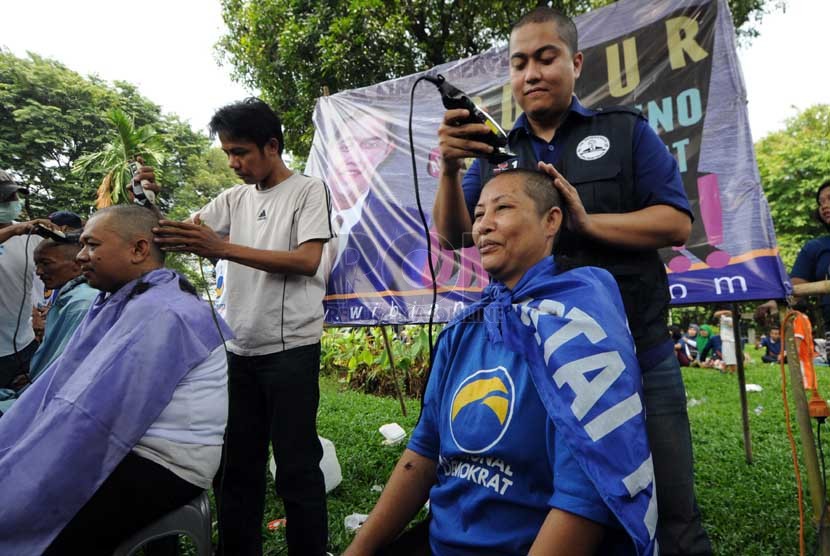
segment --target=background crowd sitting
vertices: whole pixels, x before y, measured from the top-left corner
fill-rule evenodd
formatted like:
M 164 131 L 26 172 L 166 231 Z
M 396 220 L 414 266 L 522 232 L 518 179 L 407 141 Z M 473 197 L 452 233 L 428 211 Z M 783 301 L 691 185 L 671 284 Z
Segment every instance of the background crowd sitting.
M 728 351 L 735 346 L 729 346 L 723 339 L 723 330 L 708 324 L 699 325 L 693 323 L 688 325 L 685 332 L 677 325 L 673 325 L 668 329 L 675 345 L 675 351 L 680 365 L 684 367 L 694 367 L 715 368 L 722 371 L 732 372 Z M 815 383 L 814 365 L 826 365 L 827 361 L 823 355 L 824 349 L 819 345 L 821 341 L 813 338 L 811 321 L 805 312 L 799 311 L 793 322 L 793 333 L 804 380 L 805 388 L 813 388 Z M 756 349 L 764 349 L 760 359 L 767 364 L 787 363 L 787 355 L 783 345 L 780 329 L 776 324 L 766 329 L 766 333 L 760 335 L 755 344 Z M 745 354 L 745 359 L 749 361 L 749 356 Z M 801 305 L 802 310 L 807 309 Z
M 679 362 L 682 367 L 693 367 L 716 368 L 723 371 L 727 370 L 727 364 L 724 357 L 723 339 L 715 327 L 707 324 L 699 325 L 695 323 L 688 325 L 685 334 L 678 325 L 672 325 L 669 332 L 675 344 L 675 351 Z

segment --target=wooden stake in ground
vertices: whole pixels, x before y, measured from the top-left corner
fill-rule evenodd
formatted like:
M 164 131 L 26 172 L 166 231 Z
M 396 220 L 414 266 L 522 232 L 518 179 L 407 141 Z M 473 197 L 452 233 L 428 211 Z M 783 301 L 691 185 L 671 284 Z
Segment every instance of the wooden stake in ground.
M 394 388 L 397 396 L 400 402 L 402 413 L 405 418 L 407 415 L 407 411 L 405 403 L 399 384 L 391 347 L 385 326 L 380 326 L 390 364 L 391 372 L 392 372 Z
M 740 393 L 741 410 L 742 416 L 744 444 L 746 463 L 752 465 L 752 451 L 747 399 L 743 349 L 739 307 L 736 303 L 731 304 L 733 325 L 733 331 L 735 338 L 735 344 L 737 371 Z
M 822 556 L 830 556 L 830 526 L 827 522 L 827 515 L 824 511 L 825 502 L 824 485 L 820 471 L 814 435 L 806 396 L 804 390 L 799 360 L 792 328 L 791 320 L 786 319 L 786 309 L 782 307 L 781 311 L 782 333 L 789 371 L 790 386 L 795 405 L 795 409 L 802 447 L 802 455 L 807 472 L 809 488 L 815 522 L 819 525 L 819 530 L 821 534 L 818 538 Z M 818 524 L 824 515 L 824 525 Z

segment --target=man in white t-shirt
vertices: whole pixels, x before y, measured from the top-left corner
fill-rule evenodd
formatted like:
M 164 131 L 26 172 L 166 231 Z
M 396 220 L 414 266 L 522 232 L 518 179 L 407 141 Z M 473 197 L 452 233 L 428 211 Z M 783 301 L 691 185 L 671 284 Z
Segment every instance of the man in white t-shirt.
M 288 555 L 319 556 L 325 554 L 327 542 L 327 517 L 324 480 L 319 464 L 323 453 L 316 433 L 316 416 L 319 399 L 318 382 L 325 285 L 320 261 L 324 244 L 332 237 L 329 193 L 321 180 L 292 172 L 282 161 L 283 137 L 280 121 L 268 105 L 257 99 L 249 99 L 219 109 L 210 122 L 211 133 L 218 136 L 232 169 L 247 184 L 229 188 L 200 210 L 188 223 L 161 221 L 156 240 L 164 250 L 190 252 L 203 257 L 228 260 L 225 291 L 226 318 L 236 337 L 229 344 L 230 407 L 223 468 L 214 485 L 218 500 L 219 526 L 219 554 L 241 556 L 261 554 L 266 465 L 270 440 L 277 464 L 276 493 L 284 500 L 287 522 Z M 152 178 L 152 173 L 142 173 L 138 178 Z

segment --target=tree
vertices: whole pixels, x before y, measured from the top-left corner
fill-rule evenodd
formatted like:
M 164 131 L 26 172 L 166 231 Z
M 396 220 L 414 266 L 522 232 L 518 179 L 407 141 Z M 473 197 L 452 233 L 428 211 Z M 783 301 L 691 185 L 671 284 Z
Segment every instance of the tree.
M 551 3 L 538 0 L 531 3 L 514 0 L 471 2 L 436 0 L 329 0 L 323 3 L 298 0 L 222 0 L 224 19 L 229 31 L 218 43 L 219 54 L 232 66 L 236 79 L 262 91 L 265 98 L 283 118 L 286 130 L 286 148 L 301 158 L 307 156 L 313 136 L 311 117 L 315 101 L 326 86 L 331 92 L 365 86 L 427 69 L 445 62 L 476 54 L 507 40 L 513 19 L 533 5 Z M 768 3 L 781 4 L 781 0 L 730 0 L 735 26 L 739 27 L 752 16 L 758 19 Z M 609 4 L 611 0 L 555 0 L 552 4 L 567 13 L 575 15 Z M 743 33 L 752 34 L 751 27 Z
M 123 202 L 129 202 L 128 187 L 132 179 L 133 172 L 129 166 L 140 156 L 145 164 L 156 167 L 160 166 L 165 156 L 162 147 L 160 137 L 150 125 L 136 127 L 132 118 L 118 108 L 113 108 L 106 114 L 113 126 L 112 140 L 100 151 L 83 155 L 77 161 L 73 169 L 75 173 L 83 177 L 95 172 L 105 174 L 97 191 L 96 208 L 102 208 Z
M 785 10 L 786 4 L 785 0 L 729 0 L 728 3 L 733 16 L 733 20 L 739 40 L 750 40 L 754 37 L 759 35 L 755 26 L 761 22 L 763 16 L 778 10 Z
M 789 269 L 798 252 L 806 241 L 826 232 L 816 217 L 815 191 L 821 183 L 830 178 L 830 104 L 812 106 L 788 120 L 784 130 L 772 133 L 756 143 L 755 148 L 761 180 L 769 205 L 782 258 Z
M 94 205 L 97 186 L 106 174 L 92 171 L 84 176 L 71 170 L 83 155 L 101 151 L 112 139 L 112 125 L 106 114 L 115 107 L 121 110 L 139 127 L 150 125 L 158 132 L 162 148 L 168 155 L 160 169 L 165 177 L 165 186 L 159 199 L 162 210 L 170 210 L 176 203 L 176 191 L 194 177 L 187 161 L 205 154 L 210 144 L 209 139 L 193 130 L 176 116 L 163 114 L 158 106 L 141 95 L 133 84 L 122 82 L 108 83 L 96 77 L 83 77 L 58 62 L 29 53 L 26 58 L 19 58 L 0 48 L 0 168 L 12 170 L 22 182 L 30 186 L 32 193 L 29 197 L 32 215 L 43 215 L 56 210 L 68 209 L 83 215 L 90 213 Z
M 166 214 L 172 219 L 183 220 L 189 217 L 193 211 L 201 207 L 228 187 L 241 183 L 239 178 L 228 165 L 225 153 L 219 147 L 210 147 L 203 153 L 194 153 L 186 161 L 185 165 L 189 174 L 183 185 L 176 192 L 175 202 Z
M 86 189 L 70 175 L 71 163 L 85 151 L 100 148 L 107 130 L 102 115 L 113 103 L 114 98 L 111 92 L 92 80 L 86 80 L 57 63 L 32 54 L 24 61 L 0 49 L 0 166 L 15 171 L 21 179 L 33 189 L 32 199 L 38 209 L 61 207 L 78 211 L 82 206 L 88 206 L 95 192 Z

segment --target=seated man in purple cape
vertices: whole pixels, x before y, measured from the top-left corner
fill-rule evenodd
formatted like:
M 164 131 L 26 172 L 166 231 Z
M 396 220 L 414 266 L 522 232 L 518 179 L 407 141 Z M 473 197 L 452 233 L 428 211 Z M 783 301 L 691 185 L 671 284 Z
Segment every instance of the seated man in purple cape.
M 641 395 L 640 374 L 619 291 L 611 275 L 601 268 L 585 267 L 559 273 L 550 253 L 562 219 L 559 196 L 546 175 L 530 170 L 510 170 L 496 176 L 484 187 L 474 213 L 473 238 L 492 281 L 479 301 L 444 329 L 438 341 L 420 420 L 378 503 L 344 556 L 412 553 L 413 534 L 392 541 L 430 498 L 429 553 L 440 555 L 526 555 L 655 554 L 656 498 Z
M 198 297 L 194 288 L 177 273 L 163 268 L 164 256 L 151 239 L 159 219 L 148 209 L 136 205 L 110 207 L 93 215 L 81 236 L 82 249 L 77 257 L 88 283 L 101 291 L 60 357 L 41 375 L 0 421 L 0 554 L 93 554 L 110 555 L 120 541 L 162 515 L 188 502 L 209 486 L 219 465 L 227 412 L 227 367 L 223 341 L 231 333 L 220 319 L 215 325 L 209 306 Z

